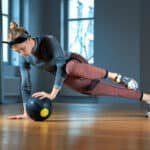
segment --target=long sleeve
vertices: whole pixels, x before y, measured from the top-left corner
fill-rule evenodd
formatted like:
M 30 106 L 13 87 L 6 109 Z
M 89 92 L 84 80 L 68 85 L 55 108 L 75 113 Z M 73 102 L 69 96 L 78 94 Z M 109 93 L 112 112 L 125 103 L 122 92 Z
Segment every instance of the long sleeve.
M 35 39 L 36 41 L 36 46 L 33 48 L 32 53 L 32 54 L 35 58 L 33 61 L 33 63 L 29 58 L 29 62 L 31 62 L 31 64 L 36 66 L 40 68 L 50 72 L 54 75 L 55 75 L 55 78 L 53 87 L 58 89 L 62 89 L 61 88 L 63 84 L 64 78 L 65 80 L 66 74 L 64 68 L 66 62 L 70 56 L 70 53 L 64 51 L 61 47 L 59 43 L 55 37 L 51 35 L 46 35 L 48 36 L 43 36 L 45 37 Z
M 61 89 L 63 85 L 63 83 L 65 79 L 65 74 L 63 68 L 66 61 L 65 53 L 58 42 L 55 37 L 51 36 L 50 35 L 50 39 L 52 47 L 54 51 L 54 60 L 56 64 L 57 69 L 56 72 L 54 83 L 54 86 L 52 86 L 58 89 Z
M 63 67 L 65 63 L 65 61 L 63 57 L 60 57 L 56 58 L 56 66 L 57 68 L 54 82 L 54 86 L 52 87 L 59 89 L 61 89 L 63 85 L 63 83 L 65 79 L 65 75 L 63 69 Z
M 30 71 L 30 64 L 24 60 L 26 59 L 22 57 L 21 60 L 20 66 L 21 80 L 21 90 L 23 102 L 26 103 L 29 98 L 31 95 L 31 86 Z

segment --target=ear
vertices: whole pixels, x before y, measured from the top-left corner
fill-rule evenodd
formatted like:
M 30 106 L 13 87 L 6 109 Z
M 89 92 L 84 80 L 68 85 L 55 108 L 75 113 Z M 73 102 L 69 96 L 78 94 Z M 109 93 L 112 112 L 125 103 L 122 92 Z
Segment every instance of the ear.
M 29 38 L 25 41 L 28 43 L 30 43 L 32 40 L 32 38 Z
M 17 48 L 16 47 L 16 44 L 10 47 L 13 49 Z

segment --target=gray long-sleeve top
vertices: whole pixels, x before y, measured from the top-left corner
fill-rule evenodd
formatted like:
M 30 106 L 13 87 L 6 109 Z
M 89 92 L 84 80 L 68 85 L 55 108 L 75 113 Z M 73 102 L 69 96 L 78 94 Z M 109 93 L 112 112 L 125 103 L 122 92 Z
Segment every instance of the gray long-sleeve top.
M 21 60 L 20 66 L 21 78 L 21 87 L 23 102 L 26 102 L 29 98 L 31 94 L 31 90 L 30 71 L 30 65 L 33 65 L 39 68 L 47 71 L 52 73 L 55 77 L 54 83 L 53 87 L 56 88 L 61 89 L 63 82 L 66 77 L 66 74 L 64 70 L 64 65 L 66 62 L 70 57 L 71 53 L 67 52 L 64 52 L 62 48 L 60 46 L 57 40 L 53 36 L 49 35 L 50 36 L 38 37 L 34 38 L 35 42 L 35 45 L 33 49 L 32 48 L 32 53 L 28 56 L 23 56 Z

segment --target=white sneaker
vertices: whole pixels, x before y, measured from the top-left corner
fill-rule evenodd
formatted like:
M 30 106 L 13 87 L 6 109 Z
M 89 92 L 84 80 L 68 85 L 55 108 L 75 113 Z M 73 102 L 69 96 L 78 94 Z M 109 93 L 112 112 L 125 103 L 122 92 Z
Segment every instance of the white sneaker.
M 146 106 L 147 112 L 145 113 L 145 117 L 150 118 L 150 102 L 146 102 Z
M 145 117 L 150 118 L 150 112 L 146 112 L 145 115 Z
M 129 77 L 121 76 L 123 75 L 119 74 L 116 80 L 117 83 L 122 84 L 129 89 L 136 90 L 138 89 L 138 85 L 137 81 Z

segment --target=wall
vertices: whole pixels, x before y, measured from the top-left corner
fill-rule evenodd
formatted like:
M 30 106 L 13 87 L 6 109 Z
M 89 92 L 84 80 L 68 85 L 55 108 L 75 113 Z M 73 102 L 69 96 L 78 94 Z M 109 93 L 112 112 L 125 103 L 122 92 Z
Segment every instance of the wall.
M 140 32 L 141 24 L 140 26 L 141 20 L 141 5 L 140 0 L 131 0 L 133 1 L 128 0 L 124 1 L 116 0 L 95 0 L 95 65 L 108 69 L 110 71 L 114 72 L 118 72 L 128 76 L 133 77 L 140 82 Z M 115 100 L 120 100 L 122 99 L 115 98 Z M 105 100 L 107 99 L 106 97 Z M 114 99 L 113 97 L 112 100 Z
M 149 18 L 150 14 L 150 1 L 144 0 L 142 0 L 141 4 L 142 8 L 142 12 L 141 17 L 142 17 L 141 22 L 141 54 L 140 52 L 141 56 L 141 84 L 144 91 L 149 92 L 150 92 L 150 71 L 149 67 L 150 61 L 150 16 Z
M 124 1 L 116 0 L 95 0 L 95 54 L 95 65 L 100 67 L 105 68 L 111 71 L 118 72 L 128 76 L 133 77 L 141 83 L 139 87 L 147 92 L 150 86 L 148 66 L 149 62 L 149 49 L 150 45 L 149 38 L 149 27 L 150 23 L 149 18 L 150 12 L 149 5 L 150 7 L 150 2 L 145 0 L 128 0 Z M 59 41 L 60 37 L 60 0 L 51 1 L 49 0 L 45 0 L 44 2 L 41 0 L 27 0 L 23 2 L 23 15 L 24 17 L 22 21 L 29 31 L 33 36 L 48 34 L 52 34 L 56 36 Z M 39 89 L 48 90 L 52 87 L 53 82 L 51 79 L 52 77 L 48 73 L 37 70 L 32 70 L 32 76 L 33 80 L 34 90 L 41 90 Z M 103 97 L 98 100 L 104 100 L 108 99 L 110 100 L 114 100 L 114 98 Z M 115 98 L 115 102 L 116 100 L 120 101 L 120 98 Z

